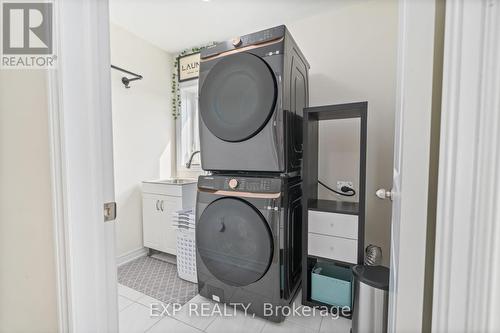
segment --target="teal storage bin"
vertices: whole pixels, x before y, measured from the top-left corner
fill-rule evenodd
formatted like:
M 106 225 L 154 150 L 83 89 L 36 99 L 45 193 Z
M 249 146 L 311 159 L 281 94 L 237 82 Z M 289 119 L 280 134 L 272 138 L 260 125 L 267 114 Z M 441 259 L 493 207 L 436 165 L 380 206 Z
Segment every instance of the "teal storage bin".
M 347 306 L 352 307 L 352 274 L 350 268 L 340 266 L 333 263 L 317 262 L 313 268 L 311 275 L 311 299 L 324 303 L 341 307 Z

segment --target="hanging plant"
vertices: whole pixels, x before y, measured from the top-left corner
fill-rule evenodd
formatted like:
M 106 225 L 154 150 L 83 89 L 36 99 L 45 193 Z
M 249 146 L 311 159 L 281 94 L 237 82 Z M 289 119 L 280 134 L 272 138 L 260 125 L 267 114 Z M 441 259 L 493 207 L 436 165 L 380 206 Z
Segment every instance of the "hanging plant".
M 184 50 L 177 55 L 174 59 L 172 78 L 172 87 L 171 91 L 172 97 L 172 115 L 175 120 L 180 116 L 181 108 L 181 102 L 180 89 L 178 79 L 178 71 L 179 59 L 180 57 L 200 52 L 204 48 L 211 46 L 215 44 L 215 42 L 212 42 L 198 47 L 194 47 Z

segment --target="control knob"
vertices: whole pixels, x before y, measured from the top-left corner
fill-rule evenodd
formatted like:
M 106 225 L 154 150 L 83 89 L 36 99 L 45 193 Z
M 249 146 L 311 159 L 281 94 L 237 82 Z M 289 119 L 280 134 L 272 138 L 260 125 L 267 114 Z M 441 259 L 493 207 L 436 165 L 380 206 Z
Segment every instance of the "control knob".
M 238 186 L 239 185 L 238 180 L 233 178 L 234 179 L 230 179 L 228 184 L 231 189 L 236 189 Z

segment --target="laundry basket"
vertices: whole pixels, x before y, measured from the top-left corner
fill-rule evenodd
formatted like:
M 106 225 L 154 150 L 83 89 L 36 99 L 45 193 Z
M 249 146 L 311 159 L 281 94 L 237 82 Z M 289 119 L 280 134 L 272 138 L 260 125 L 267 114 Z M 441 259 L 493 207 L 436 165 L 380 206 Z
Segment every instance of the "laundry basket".
M 195 283 L 197 283 L 196 256 L 195 229 L 195 214 L 193 209 L 176 211 L 173 215 L 173 224 L 177 229 L 176 243 L 177 255 L 177 269 L 179 278 Z

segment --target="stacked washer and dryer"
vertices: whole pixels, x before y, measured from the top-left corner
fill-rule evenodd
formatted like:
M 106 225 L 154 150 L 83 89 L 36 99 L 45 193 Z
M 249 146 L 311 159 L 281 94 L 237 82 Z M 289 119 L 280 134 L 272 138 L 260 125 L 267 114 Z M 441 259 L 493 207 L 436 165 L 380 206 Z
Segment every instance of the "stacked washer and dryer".
M 198 287 L 201 295 L 222 303 L 242 303 L 249 306 L 249 312 L 273 321 L 283 321 L 283 313 L 268 309 L 290 304 L 300 285 L 301 269 L 302 209 L 301 202 L 302 116 L 304 107 L 308 106 L 308 64 L 285 26 L 279 26 L 214 45 L 201 51 L 199 83 L 200 135 L 202 168 L 212 174 L 199 177 L 196 211 L 196 234 Z

